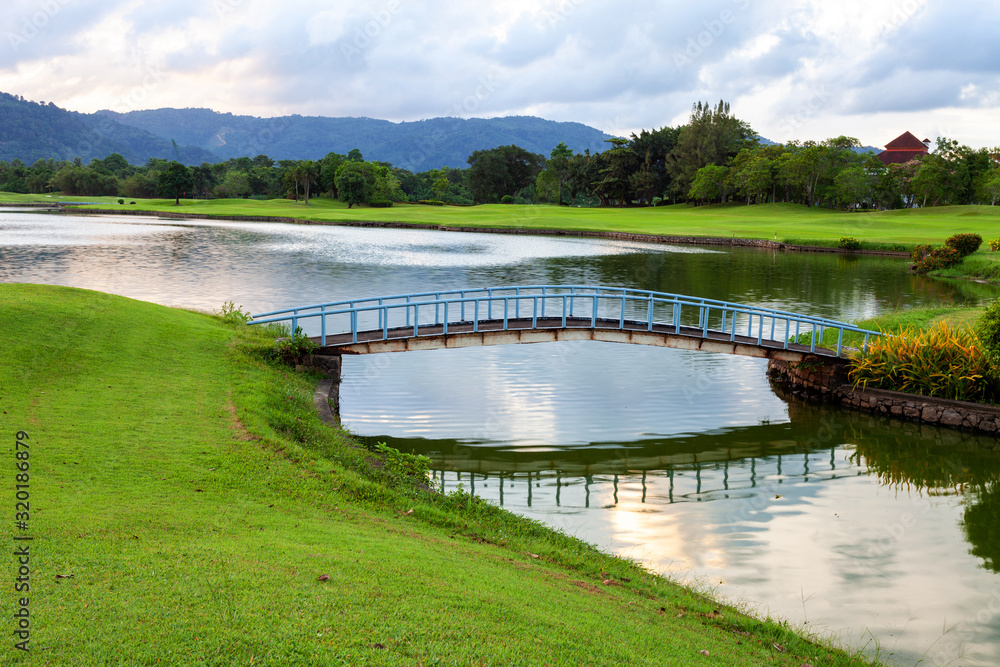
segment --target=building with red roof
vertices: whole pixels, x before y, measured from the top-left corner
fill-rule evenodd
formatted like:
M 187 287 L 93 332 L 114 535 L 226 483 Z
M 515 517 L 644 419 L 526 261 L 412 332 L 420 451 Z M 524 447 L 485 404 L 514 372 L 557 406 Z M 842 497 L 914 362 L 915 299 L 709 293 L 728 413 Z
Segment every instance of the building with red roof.
M 878 156 L 885 165 L 894 164 L 903 164 L 919 157 L 929 154 L 930 139 L 926 139 L 922 141 L 908 131 L 886 145 L 885 150 Z

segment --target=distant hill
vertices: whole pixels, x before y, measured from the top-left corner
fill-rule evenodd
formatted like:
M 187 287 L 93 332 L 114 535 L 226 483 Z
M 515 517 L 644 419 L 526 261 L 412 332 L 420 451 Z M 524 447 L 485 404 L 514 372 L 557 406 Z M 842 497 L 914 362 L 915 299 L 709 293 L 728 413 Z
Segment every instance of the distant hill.
M 863 146 L 861 147 L 854 147 L 852 150 L 857 153 L 862 154 L 869 153 L 869 152 L 877 154 L 881 153 L 883 149 L 870 146 Z M 758 135 L 758 140 L 763 146 L 779 145 L 779 143 Z
M 29 166 L 40 159 L 70 160 L 79 156 L 85 164 L 96 158 L 102 159 L 113 153 L 118 153 L 134 164 L 145 163 L 148 158 L 180 159 L 190 165 L 214 160 L 213 154 L 207 150 L 181 145 L 176 148 L 170 140 L 131 126 L 118 123 L 112 118 L 76 113 L 62 109 L 51 103 L 45 104 L 35 103 L 13 95 L 0 92 L 0 160 L 9 161 L 18 158 Z
M 0 160 L 9 161 L 17 157 L 29 165 L 39 159 L 69 160 L 80 156 L 85 163 L 118 152 L 132 164 L 142 164 L 150 158 L 177 159 L 188 165 L 221 162 L 231 158 L 264 154 L 276 160 L 319 159 L 331 152 L 345 154 L 357 147 L 366 159 L 382 161 L 417 172 L 444 166 L 466 168 L 468 156 L 474 151 L 512 144 L 546 156 L 562 141 L 576 152 L 602 152 L 608 148 L 608 134 L 580 123 L 560 122 L 525 116 L 484 119 L 439 118 L 401 123 L 362 117 L 311 117 L 296 115 L 268 118 L 220 113 L 207 109 L 157 109 L 121 113 L 103 110 L 91 115 L 67 111 L 51 103 L 41 104 L 0 92 Z M 871 146 L 856 150 L 881 152 Z M 761 137 L 762 144 L 774 143 Z
M 611 136 L 580 123 L 558 122 L 532 117 L 512 117 L 485 119 L 440 118 L 400 123 L 361 117 L 310 117 L 297 115 L 267 118 L 219 113 L 206 109 L 158 109 L 124 113 L 101 111 L 97 115 L 163 137 L 210 151 L 221 159 L 264 154 L 275 159 L 318 159 L 330 152 L 345 154 L 357 147 L 367 160 L 385 161 L 402 168 L 419 171 L 443 167 L 466 167 L 468 157 L 473 151 L 511 144 L 547 156 L 560 141 L 579 153 L 585 150 L 602 151 L 609 146 L 603 141 Z
M 368 160 L 385 161 L 416 172 L 441 167 L 467 167 L 467 157 L 474 151 L 510 144 L 547 156 L 560 141 L 578 152 L 606 150 L 606 133 L 579 123 L 558 122 L 532 117 L 513 117 L 486 119 L 439 118 L 399 123 L 368 118 L 340 118 L 293 116 L 266 118 L 219 113 L 206 109 L 160 109 L 120 113 L 104 110 L 91 115 L 67 111 L 51 103 L 38 103 L 0 92 L 0 160 L 9 161 L 18 158 L 29 165 L 40 159 L 69 160 L 79 156 L 86 163 L 118 152 L 132 164 L 144 164 L 149 158 L 178 159 L 188 165 L 221 162 L 233 157 L 265 155 L 275 159 L 319 159 L 331 152 L 345 154 L 357 147 Z

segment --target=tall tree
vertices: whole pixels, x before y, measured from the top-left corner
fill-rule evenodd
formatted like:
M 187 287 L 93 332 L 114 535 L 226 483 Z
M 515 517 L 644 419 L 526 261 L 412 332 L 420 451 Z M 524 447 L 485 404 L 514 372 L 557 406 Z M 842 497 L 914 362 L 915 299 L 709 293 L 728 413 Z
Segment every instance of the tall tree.
M 474 151 L 467 160 L 470 165 L 468 172 L 469 186 L 475 202 L 480 203 L 498 202 L 505 195 L 515 196 L 524 188 L 532 184 L 545 165 L 545 158 L 514 145 L 509 145 L 486 150 Z
M 639 160 L 635 153 L 629 146 L 629 141 L 623 138 L 614 138 L 607 140 L 613 147 L 601 153 L 598 158 L 601 165 L 598 172 L 599 176 L 598 180 L 591 184 L 593 192 L 605 206 L 614 205 L 629 205 L 633 199 L 631 176 L 636 170 Z
M 542 182 L 556 185 L 556 203 L 563 204 L 563 190 L 570 180 L 570 170 L 569 165 L 574 153 L 572 149 L 566 146 L 564 142 L 560 142 L 551 152 L 548 160 L 546 164 L 546 169 L 541 173 L 550 172 L 552 176 L 544 178 Z M 541 179 L 542 174 L 538 175 Z
M 637 136 L 634 132 L 631 136 L 630 147 L 639 160 L 639 170 L 632 175 L 632 187 L 638 197 L 649 203 L 656 197 L 663 197 L 670 187 L 671 177 L 667 168 L 667 159 L 676 146 L 681 128 L 664 127 L 657 130 L 649 131 L 643 129 Z
M 166 167 L 160 172 L 157 183 L 158 193 L 162 196 L 175 199 L 175 205 L 179 205 L 179 197 L 193 188 L 193 179 L 190 171 L 187 167 L 176 161 L 172 161 L 167 163 Z
M 349 160 L 341 164 L 337 170 L 335 178 L 339 199 L 348 204 L 348 209 L 357 204 L 365 203 L 371 200 L 375 191 L 378 178 L 374 164 Z
M 862 203 L 868 200 L 872 191 L 872 177 L 866 169 L 860 166 L 853 166 L 843 170 L 835 178 L 838 203 L 852 211 L 856 210 Z
M 331 152 L 319 161 L 320 175 L 320 187 L 332 197 L 337 198 L 337 192 L 335 179 L 337 170 L 342 163 L 347 160 L 347 156 Z
M 742 149 L 757 145 L 757 135 L 748 124 L 732 115 L 729 103 L 721 101 L 714 107 L 706 103 L 698 102 L 693 108 L 688 124 L 681 128 L 676 145 L 667 160 L 667 168 L 674 181 L 674 190 L 679 193 L 687 193 L 699 168 L 709 165 L 724 165 Z
M 210 192 L 217 182 L 211 166 L 207 162 L 192 168 L 192 186 L 195 193 L 199 195 L 203 195 Z
M 726 183 L 729 172 L 729 167 L 714 165 L 708 165 L 699 169 L 690 190 L 686 195 L 688 199 L 697 201 L 712 202 L 717 201 L 722 202 L 726 201 L 727 188 Z
M 309 204 L 311 186 L 317 183 L 320 173 L 320 169 L 316 161 L 309 160 L 305 160 L 299 162 L 294 171 L 294 175 L 303 188 L 304 198 L 304 204 Z

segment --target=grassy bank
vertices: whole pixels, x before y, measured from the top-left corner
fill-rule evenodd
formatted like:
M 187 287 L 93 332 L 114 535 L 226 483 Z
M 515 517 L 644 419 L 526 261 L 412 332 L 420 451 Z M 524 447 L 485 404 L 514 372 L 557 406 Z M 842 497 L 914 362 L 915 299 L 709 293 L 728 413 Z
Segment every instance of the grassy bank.
M 314 198 L 309 205 L 288 200 L 182 200 L 179 207 L 171 200 L 136 200 L 136 205 L 119 205 L 114 197 L 95 198 L 0 194 L 0 202 L 37 201 L 93 202 L 82 207 L 209 215 L 214 217 L 253 216 L 289 217 L 318 222 L 372 221 L 444 226 L 585 231 L 607 231 L 667 235 L 729 237 L 777 240 L 796 244 L 835 245 L 841 236 L 853 236 L 870 249 L 907 248 L 919 243 L 941 244 L 945 238 L 960 232 L 980 233 L 984 238 L 993 238 L 1000 222 L 1000 207 L 965 206 L 864 213 L 849 213 L 789 204 L 745 206 L 731 204 L 697 207 L 686 205 L 624 209 L 562 207 L 551 205 L 488 205 L 464 207 L 397 204 L 390 208 L 348 207 L 344 203 L 324 197 Z
M 886 312 L 871 318 L 856 319 L 853 323 L 864 330 L 891 332 L 904 328 L 927 330 L 943 321 L 955 327 L 972 329 L 985 309 L 981 307 L 967 307 L 941 306 L 939 307 L 926 307 Z M 849 348 L 860 348 L 864 341 L 864 335 L 851 332 L 844 332 L 843 345 Z M 826 330 L 819 344 L 834 350 L 837 343 L 838 332 L 834 330 Z M 798 341 L 808 345 L 812 338 L 812 333 L 801 335 Z
M 946 322 L 954 327 L 972 328 L 983 312 L 984 308 L 978 307 L 927 307 L 900 311 L 887 312 L 875 317 L 858 320 L 856 324 L 863 328 L 875 330 L 891 331 L 909 327 L 920 329 L 928 329 L 942 322 Z
M 420 491 L 391 462 L 379 463 L 317 419 L 311 401 L 316 376 L 291 372 L 271 357 L 272 340 L 261 330 L 225 325 L 216 317 L 71 288 L 0 284 L 0 379 L 6 489 L 13 489 L 15 433 L 30 434 L 30 518 L 31 552 L 31 655 L 13 650 L 10 633 L 0 652 L 4 664 L 92 665 L 205 664 L 209 665 L 448 664 L 851 665 L 868 663 L 802 640 L 781 624 L 757 621 L 572 539 L 461 494 L 442 496 Z M 9 612 L 15 608 L 13 588 L 5 586 L 1 604 Z
M 981 250 L 976 253 L 967 257 L 959 265 L 933 272 L 929 274 L 936 277 L 957 278 L 975 280 L 991 283 L 1000 284 L 1000 252 L 990 252 Z

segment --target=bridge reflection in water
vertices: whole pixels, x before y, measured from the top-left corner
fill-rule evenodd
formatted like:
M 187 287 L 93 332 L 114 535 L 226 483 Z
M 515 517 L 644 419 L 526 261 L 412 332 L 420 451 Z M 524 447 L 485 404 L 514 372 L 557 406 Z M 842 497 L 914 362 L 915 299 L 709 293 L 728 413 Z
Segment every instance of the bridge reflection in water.
M 670 504 L 719 502 L 720 508 L 711 512 L 716 531 L 747 530 L 749 525 L 768 521 L 792 504 L 813 503 L 828 489 L 827 496 L 837 496 L 852 478 L 866 485 L 885 486 L 912 497 L 952 497 L 963 502 L 963 535 L 986 570 L 1000 571 L 1000 468 L 1000 445 L 996 439 L 812 404 L 784 395 L 791 422 L 762 424 L 625 443 L 594 443 L 570 447 L 532 446 L 445 440 L 378 438 L 405 452 L 413 451 L 430 457 L 433 481 L 446 493 L 459 488 L 513 510 L 537 517 L 627 508 L 631 512 L 655 514 Z
M 849 454 L 842 446 L 813 447 L 789 438 L 788 424 L 728 429 L 724 432 L 675 437 L 638 443 L 594 443 L 585 449 L 501 449 L 489 446 L 474 446 L 453 441 L 433 441 L 432 478 L 446 492 L 461 486 L 467 491 L 505 505 L 536 507 L 591 507 L 595 489 L 610 489 L 612 504 L 618 504 L 623 493 L 642 503 L 698 502 L 744 497 L 764 485 L 781 485 L 789 481 L 807 483 L 868 474 L 846 459 Z

